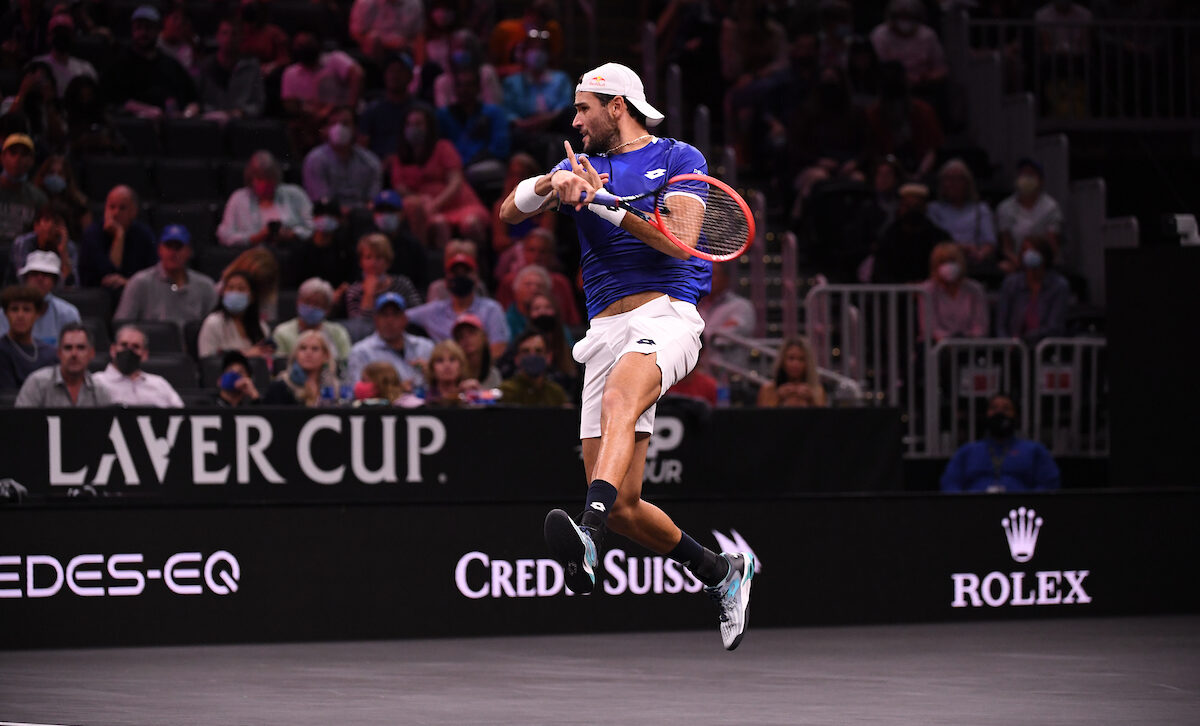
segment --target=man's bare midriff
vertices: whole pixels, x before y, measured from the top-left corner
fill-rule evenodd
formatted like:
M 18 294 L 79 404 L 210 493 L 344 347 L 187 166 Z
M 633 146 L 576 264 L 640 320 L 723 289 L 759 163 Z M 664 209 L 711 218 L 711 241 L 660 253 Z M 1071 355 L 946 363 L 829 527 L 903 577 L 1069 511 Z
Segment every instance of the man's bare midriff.
M 648 291 L 627 295 L 615 301 L 594 317 L 599 318 L 625 313 L 633 310 L 655 299 L 664 295 L 664 293 L 653 291 Z M 677 301 L 679 298 L 670 297 L 671 302 Z

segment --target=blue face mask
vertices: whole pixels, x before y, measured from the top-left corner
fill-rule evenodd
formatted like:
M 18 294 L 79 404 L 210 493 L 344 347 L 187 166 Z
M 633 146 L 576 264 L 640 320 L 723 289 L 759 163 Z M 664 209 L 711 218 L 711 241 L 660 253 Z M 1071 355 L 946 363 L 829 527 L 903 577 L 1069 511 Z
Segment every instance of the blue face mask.
M 390 234 L 396 231 L 400 225 L 400 219 L 398 214 L 394 213 L 379 213 L 374 216 L 374 220 L 378 228 L 386 234 Z
M 1024 267 L 1029 268 L 1038 268 L 1042 267 L 1044 261 L 1042 255 L 1035 250 L 1031 249 L 1025 251 L 1022 256 L 1022 262 Z
M 244 312 L 248 307 L 250 300 L 248 293 L 239 291 L 226 291 L 222 297 L 222 304 L 225 310 L 235 315 Z
M 318 216 L 313 220 L 314 230 L 331 233 L 337 230 L 339 226 L 339 221 L 335 218 L 327 216 Z
M 326 311 L 322 308 L 305 304 L 297 304 L 297 316 L 308 326 L 316 326 L 321 324 L 326 316 Z
M 62 193 L 67 187 L 67 182 L 63 176 L 56 174 L 47 174 L 42 181 L 42 185 L 46 192 L 50 194 L 55 195 Z

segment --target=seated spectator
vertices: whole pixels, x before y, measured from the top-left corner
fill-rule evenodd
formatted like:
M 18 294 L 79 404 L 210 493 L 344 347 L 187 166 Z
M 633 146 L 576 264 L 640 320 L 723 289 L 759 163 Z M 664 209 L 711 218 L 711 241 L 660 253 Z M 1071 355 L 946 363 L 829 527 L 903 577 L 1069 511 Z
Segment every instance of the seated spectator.
M 343 224 L 344 217 L 341 206 L 329 200 L 322 200 L 313 205 L 312 212 L 312 236 L 307 239 L 298 239 L 294 247 L 294 252 L 290 259 L 288 279 L 294 283 L 314 277 L 325 279 L 334 286 L 334 305 L 340 305 L 348 283 L 357 273 L 349 225 Z
M 403 138 L 398 144 L 396 154 L 388 160 L 388 170 L 393 188 L 403 197 L 406 214 L 417 238 L 433 248 L 441 248 L 452 234 L 469 237 L 478 243 L 483 241 L 487 226 L 487 211 L 464 177 L 462 158 L 449 140 L 437 138 L 437 124 L 432 114 L 424 107 L 415 107 L 407 116 Z
M 0 390 L 18 390 L 31 373 L 41 368 L 54 365 L 57 361 L 55 347 L 39 343 L 33 336 L 34 323 L 46 308 L 43 294 L 37 289 L 26 286 L 9 286 L 0 293 L 0 300 L 8 330 L 0 339 Z
M 217 231 L 217 236 L 222 245 L 289 244 L 312 235 L 312 205 L 303 188 L 293 184 L 282 183 L 282 171 L 270 151 L 260 150 L 252 155 L 245 168 L 244 175 L 245 186 L 233 192 L 226 204 L 222 221 Z
M 505 165 L 510 152 L 509 119 L 504 110 L 499 106 L 482 102 L 480 75 L 478 67 L 454 69 L 456 102 L 438 111 L 437 124 L 442 136 L 453 144 L 462 162 L 467 180 L 477 187 L 493 181 L 500 182 L 504 176 Z
M 569 398 L 564 389 L 548 377 L 550 362 L 543 336 L 538 330 L 529 329 L 516 339 L 514 347 L 517 372 L 501 384 L 501 403 L 510 406 L 537 407 L 570 407 Z
M 252 280 L 245 272 L 234 272 L 223 277 L 221 298 L 217 308 L 205 318 L 200 329 L 197 342 L 198 355 L 202 358 L 220 354 L 230 350 L 237 350 L 247 356 L 270 357 L 274 355 L 274 346 L 267 342 L 270 331 L 262 320 Z
M 515 146 L 542 154 L 570 126 L 574 100 L 574 82 L 565 72 L 550 65 L 549 41 L 538 36 L 525 39 L 521 49 L 521 71 L 504 78 L 504 108 L 511 119 Z
M 103 219 L 94 222 L 84 230 L 79 253 L 79 273 L 81 285 L 85 287 L 103 286 L 115 292 L 119 292 L 136 273 L 153 266 L 156 262 L 154 231 L 138 218 L 139 202 L 136 192 L 128 186 L 118 185 L 108 192 Z
M 1006 198 L 997 206 L 996 217 L 999 236 L 999 267 L 1006 272 L 1012 272 L 1020 266 L 1016 251 L 1030 237 L 1044 238 L 1049 242 L 1057 259 L 1061 258 L 1061 240 L 1063 213 L 1057 201 L 1044 191 L 1044 173 L 1041 165 L 1030 157 L 1018 161 L 1014 194 Z
M 126 285 L 114 315 L 115 320 L 170 320 L 181 324 L 189 321 L 202 319 L 216 305 L 217 295 L 213 281 L 205 275 L 187 268 L 192 251 L 190 233 L 182 225 L 169 225 L 163 230 L 158 247 L 159 264 L 134 274 Z
M 966 276 L 967 263 L 961 247 L 951 242 L 938 243 L 931 254 L 929 266 L 931 276 L 921 285 L 928 291 L 931 307 L 930 315 L 932 328 L 932 336 L 925 329 L 924 297 L 918 297 L 918 322 L 920 339 L 936 343 L 944 339 L 961 337 L 978 338 L 987 336 L 989 309 L 985 290 L 982 285 Z
M 541 293 L 535 293 L 529 303 L 529 328 L 541 332 L 550 361 L 550 379 L 557 383 L 570 395 L 574 396 L 579 393 L 580 380 L 578 374 L 578 369 L 572 354 L 574 341 L 552 296 Z
M 293 349 L 288 356 L 288 365 L 269 386 L 263 397 L 263 403 L 270 405 L 298 405 L 313 407 L 320 405 L 322 387 L 339 387 L 336 372 L 336 364 L 328 340 L 318 330 L 309 330 L 300 334 Z
M 342 107 L 330 114 L 324 132 L 327 142 L 312 149 L 305 157 L 303 164 L 304 189 L 311 199 L 329 199 L 342 206 L 343 210 L 364 207 L 381 191 L 382 179 L 381 163 L 373 153 L 355 144 L 353 112 L 348 108 Z
M 409 90 L 413 77 L 413 60 L 409 54 L 398 53 L 389 57 L 384 67 L 384 94 L 367 106 L 359 118 L 358 134 L 366 137 L 366 145 L 378 158 L 383 159 L 395 152 L 399 140 L 402 135 L 408 113 L 419 101 L 413 97 Z
M 581 324 L 582 320 L 571 283 L 559 270 L 560 265 L 556 249 L 556 237 L 551 229 L 539 227 L 530 231 L 515 249 L 525 266 L 539 266 L 550 276 L 551 292 L 566 324 L 572 326 Z M 501 277 L 497 272 L 497 276 L 501 281 L 497 290 L 497 302 L 506 307 L 513 302 L 518 270 Z
M 217 382 L 218 393 L 217 406 L 233 408 L 261 403 L 261 396 L 254 383 L 248 358 L 238 350 L 230 350 L 223 355 L 221 369 L 222 373 Z
M 72 80 L 65 91 L 62 103 L 67 115 L 68 143 L 72 154 L 84 155 L 125 154 L 126 143 L 112 123 L 99 81 L 85 75 Z
M 1068 282 L 1062 275 L 1052 269 L 1054 258 L 1053 248 L 1045 238 L 1029 237 L 1021 245 L 1021 268 L 1005 277 L 996 309 L 996 337 L 1019 338 L 1032 345 L 1043 338 L 1064 335 L 1066 331 L 1065 321 L 1067 306 L 1071 295 Z
M 521 44 L 532 35 L 537 35 L 547 41 L 551 63 L 557 66 L 562 62 L 564 44 L 562 27 L 555 17 L 555 3 L 551 0 L 531 0 L 525 3 L 524 11 L 521 17 L 504 19 L 497 22 L 492 31 L 489 42 L 489 58 L 503 77 L 520 71 L 520 59 L 517 51 Z
M 506 320 L 513 341 L 529 325 L 531 318 L 530 305 L 534 297 L 538 295 L 551 296 L 551 283 L 549 275 L 545 268 L 539 265 L 526 265 L 517 272 L 509 282 L 512 291 L 511 301 L 506 311 Z
M 949 233 L 934 224 L 926 215 L 926 203 L 928 199 L 928 189 L 924 185 L 910 183 L 902 186 L 899 191 L 899 205 L 896 219 L 884 232 L 874 256 L 869 279 L 875 283 L 894 284 L 915 283 L 925 280 L 928 270 L 928 261 L 935 245 L 950 238 Z
M 187 70 L 172 57 L 157 48 L 162 16 L 152 5 L 142 5 L 133 11 L 131 23 L 131 39 L 129 45 L 121 49 L 102 78 L 106 99 L 126 112 L 141 117 L 155 119 L 182 115 L 188 117 L 195 116 L 199 110 L 194 83 Z
M 541 165 L 529 154 L 517 151 L 510 159 L 503 189 L 492 209 L 491 247 L 498 256 L 494 270 L 496 278 L 502 280 L 526 263 L 520 248 L 523 239 L 530 231 L 537 227 L 553 232 L 556 215 L 548 214 L 537 215 L 514 225 L 504 222 L 500 217 L 500 209 L 503 202 L 522 180 L 542 173 Z
M 391 363 L 384 361 L 376 361 L 366 365 L 361 371 L 361 379 L 354 384 L 355 406 L 389 406 L 399 402 L 412 387 L 410 383 L 407 388 L 401 381 L 396 369 Z
M 279 26 L 269 22 L 270 4 L 256 0 L 242 0 L 239 12 L 241 24 L 240 52 L 242 56 L 255 58 L 259 62 L 262 75 L 266 77 L 286 67 L 290 61 L 290 40 L 288 34 Z
M 424 9 L 420 0 L 354 0 L 349 17 L 349 31 L 351 36 L 367 56 L 379 62 L 389 54 L 408 52 L 420 56 L 423 52 L 423 36 L 425 29 Z
M 216 51 L 202 61 L 197 68 L 197 91 L 203 117 L 224 123 L 228 119 L 257 118 L 263 114 L 266 103 L 266 94 L 261 66 L 257 58 L 251 55 L 244 55 L 241 49 L 241 31 L 232 20 L 222 20 L 218 27 L 216 35 Z
M 48 25 L 49 53 L 35 57 L 34 61 L 45 63 L 52 70 L 59 99 L 63 96 L 69 83 L 78 76 L 87 76 L 95 80 L 99 77 L 93 65 L 88 61 L 71 55 L 75 41 L 76 33 L 75 22 L 68 13 L 56 13 L 50 19 Z
M 371 203 L 372 220 L 376 231 L 387 236 L 391 244 L 394 258 L 388 271 L 410 278 L 417 290 L 424 290 L 429 286 L 430 264 L 426 248 L 413 234 L 405 218 L 402 197 L 392 189 L 382 190 Z
M 310 331 L 319 332 L 324 336 L 333 354 L 335 361 L 344 361 L 348 359 L 351 347 L 351 340 L 347 329 L 339 323 L 327 319 L 333 304 L 334 292 L 331 284 L 322 279 L 315 277 L 305 280 L 299 287 L 296 300 L 297 316 L 276 326 L 271 336 L 276 346 L 275 355 L 290 355 L 295 349 L 299 336 Z
M 454 324 L 463 313 L 471 313 L 483 321 L 493 356 L 497 357 L 502 354 L 508 345 L 509 333 L 504 311 L 496 301 L 476 295 L 477 266 L 474 258 L 464 254 L 458 254 L 447 260 L 447 285 L 451 294 L 448 299 L 432 301 L 411 310 L 408 315 L 414 323 L 421 325 L 434 340 L 439 341 L 451 338 Z
M 940 481 L 942 492 L 1011 492 L 1057 490 L 1060 485 L 1060 476 L 1058 468 L 1050 454 L 1040 442 L 1024 439 L 1017 435 L 1016 406 L 1008 395 L 1000 394 L 992 397 L 988 404 L 985 438 L 965 444 L 957 450 L 948 463 Z
M 448 68 L 450 64 L 450 48 L 449 41 L 452 34 L 463 27 L 464 18 L 457 17 L 455 0 L 430 0 L 425 3 L 426 25 L 423 35 L 424 54 L 422 64 L 424 69 L 429 67 Z
M 78 251 L 74 242 L 69 239 L 66 218 L 63 209 L 60 205 L 48 204 L 39 210 L 34 220 L 33 231 L 16 238 L 10 251 L 7 280 L 14 281 L 19 270 L 25 266 L 27 256 L 36 251 L 52 252 L 59 257 L 61 265 L 57 278 L 57 284 L 59 288 L 79 286 L 76 271 L 78 267 Z
M 33 179 L 33 184 L 45 194 L 51 205 L 57 205 L 62 209 L 70 240 L 82 240 L 82 230 L 92 223 L 88 197 L 78 188 L 72 167 L 62 154 L 54 154 L 47 157 L 38 170 Z
M 7 136 L 0 150 L 0 165 L 3 169 L 0 179 L 0 244 L 10 243 L 17 237 L 30 231 L 37 211 L 48 203 L 46 196 L 26 178 L 34 163 L 34 142 L 27 134 L 15 133 Z
M 443 274 L 452 259 L 459 255 L 464 255 L 478 262 L 478 257 L 476 244 L 470 240 L 460 239 L 451 239 L 446 244 L 443 250 L 443 270 L 438 274 Z M 427 302 L 447 299 L 451 296 L 447 286 L 447 279 L 444 275 L 429 284 L 425 297 Z M 483 297 L 490 297 L 490 293 L 479 275 L 475 275 L 475 295 Z
M 880 90 L 880 62 L 873 45 L 867 37 L 855 36 L 851 41 L 848 49 L 846 65 L 847 79 L 851 89 L 851 97 L 854 105 L 865 110 L 871 106 L 878 97 Z
M 145 333 L 134 325 L 125 325 L 117 330 L 114 340 L 110 347 L 110 361 L 106 368 L 94 376 L 94 380 L 108 390 L 113 404 L 130 407 L 182 408 L 183 401 L 170 383 L 161 376 L 141 370 L 141 366 L 149 357 L 149 340 Z
M 869 151 L 874 156 L 895 155 L 905 169 L 912 170 L 914 178 L 922 178 L 929 174 L 936 160 L 937 151 L 943 142 L 943 131 L 936 112 L 928 103 L 912 96 L 909 91 L 903 67 L 898 63 L 891 62 L 880 65 L 880 97 L 867 111 L 870 144 Z
M 375 332 L 357 343 L 351 349 L 346 376 L 347 380 L 358 380 L 367 364 L 383 360 L 394 367 L 402 383 L 409 385 L 424 385 L 424 368 L 435 345 L 431 340 L 406 333 L 408 322 L 405 299 L 399 293 L 386 292 L 376 297 L 374 318 Z
M 498 387 L 502 380 L 500 372 L 492 363 L 492 355 L 482 321 L 476 315 L 465 313 L 458 317 L 452 330 L 453 339 L 463 351 L 466 360 L 465 377 L 479 381 L 482 389 L 488 390 Z
M 784 342 L 776 358 L 772 378 L 758 390 L 757 405 L 761 407 L 823 407 L 827 405 L 826 391 L 821 384 L 817 364 L 807 340 L 803 338 L 792 338 Z
M 467 376 L 468 366 L 465 353 L 459 345 L 452 340 L 445 340 L 435 345 L 430 355 L 428 368 L 429 378 L 425 399 L 426 405 L 436 407 L 459 407 L 465 403 L 464 396 L 480 389 L 480 382 Z
M 33 328 L 33 338 L 43 344 L 54 347 L 57 343 L 59 332 L 65 324 L 80 322 L 81 316 L 76 306 L 52 294 L 58 283 L 62 265 L 56 252 L 35 250 L 27 256 L 25 264 L 19 271 L 21 283 L 42 293 L 46 309 L 39 316 Z M 0 335 L 8 330 L 8 325 L 6 320 L 0 319 Z
M 730 273 L 735 262 L 712 264 L 711 292 L 701 299 L 697 309 L 705 323 L 703 336 L 705 344 L 709 346 L 716 332 L 725 332 L 744 337 L 753 336 L 758 317 L 752 302 L 735 292 L 730 285 Z
M 34 61 L 23 67 L 20 85 L 15 96 L 7 98 L 0 104 L 0 113 L 7 115 L 9 119 L 18 120 L 18 125 L 9 130 L 29 134 L 38 149 L 48 148 L 58 151 L 64 148 L 67 137 L 67 126 L 57 102 L 57 93 L 53 72 L 45 63 Z
M 448 49 L 449 55 L 445 64 L 441 64 L 444 71 L 435 78 L 433 84 L 433 93 L 434 105 L 439 109 L 447 108 L 457 102 L 454 74 L 457 69 L 477 68 L 479 72 L 481 90 L 480 97 L 483 103 L 499 106 L 503 105 L 503 89 L 500 76 L 495 66 L 484 60 L 482 45 L 478 35 L 470 29 L 464 28 L 455 31 L 450 35 Z
M 281 81 L 280 96 L 285 112 L 296 120 L 297 148 L 308 149 L 314 132 L 332 123 L 329 117 L 340 109 L 356 109 L 363 89 L 364 73 L 362 67 L 341 49 L 322 53 L 319 39 L 311 32 L 301 32 L 294 37 L 292 57 L 296 60 L 284 70 Z M 353 140 L 353 118 L 348 124 L 350 133 L 343 144 L 349 146 Z M 313 199 L 322 198 L 327 194 L 316 194 Z
M 921 0 L 892 0 L 888 6 L 886 22 L 879 25 L 872 31 L 870 37 L 880 62 L 898 62 L 903 65 L 908 85 L 914 93 L 938 107 L 942 106 L 948 69 L 943 48 L 934 30 L 924 24 L 924 7 Z
M 886 156 L 876 162 L 871 177 L 875 198 L 870 214 L 871 227 L 879 236 L 895 220 L 899 205 L 899 189 L 908 180 L 905 171 L 895 156 Z
M 21 386 L 14 405 L 18 408 L 49 408 L 102 407 L 111 405 L 112 399 L 106 388 L 92 377 L 88 367 L 95 355 L 94 344 L 90 332 L 79 323 L 68 323 L 60 332 L 57 350 L 58 364 L 41 368 L 30 373 Z
M 162 29 L 157 42 L 158 49 L 165 54 L 173 58 L 190 74 L 194 75 L 196 68 L 196 53 L 197 37 L 189 17 L 182 3 L 171 9 L 163 20 Z
M 987 204 L 979 200 L 973 175 L 965 163 L 959 159 L 951 159 L 942 166 L 939 172 L 939 199 L 928 206 L 928 217 L 934 224 L 948 232 L 951 239 L 962 247 L 968 264 L 968 274 L 984 274 L 995 269 L 996 237 L 994 221 L 991 211 Z
M 256 246 L 242 251 L 236 258 L 225 267 L 221 274 L 223 279 L 235 272 L 244 273 L 251 282 L 253 295 L 257 303 L 262 320 L 276 320 L 280 277 L 279 261 L 274 252 L 262 246 Z
M 390 238 L 380 233 L 365 235 L 358 243 L 357 250 L 362 279 L 350 285 L 345 292 L 346 317 L 351 320 L 362 320 L 369 323 L 373 315 L 376 298 L 388 292 L 400 294 L 405 298 L 406 309 L 412 309 L 422 304 L 422 297 L 409 278 L 403 275 L 394 275 L 387 273 L 394 259 Z

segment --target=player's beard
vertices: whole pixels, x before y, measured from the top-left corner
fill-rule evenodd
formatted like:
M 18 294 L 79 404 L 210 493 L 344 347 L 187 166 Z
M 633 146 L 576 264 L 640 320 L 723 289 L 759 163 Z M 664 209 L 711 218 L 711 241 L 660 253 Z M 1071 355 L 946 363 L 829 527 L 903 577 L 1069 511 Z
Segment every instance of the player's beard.
M 603 126 L 589 130 L 587 138 L 584 144 L 584 153 L 595 154 L 603 153 L 620 143 L 619 129 L 615 120 L 605 115 L 602 120 Z

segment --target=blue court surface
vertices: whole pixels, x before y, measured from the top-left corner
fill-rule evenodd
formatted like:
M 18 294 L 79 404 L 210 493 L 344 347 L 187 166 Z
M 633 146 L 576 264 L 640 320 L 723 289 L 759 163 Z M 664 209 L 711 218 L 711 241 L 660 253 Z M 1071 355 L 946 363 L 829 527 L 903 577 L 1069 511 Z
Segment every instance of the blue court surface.
M 1157 617 L 750 630 L 737 652 L 723 652 L 717 630 L 659 633 L 217 646 L 0 652 L 0 723 L 105 725 L 126 724 L 718 724 L 1195 724 L 1200 716 L 1200 616 Z

